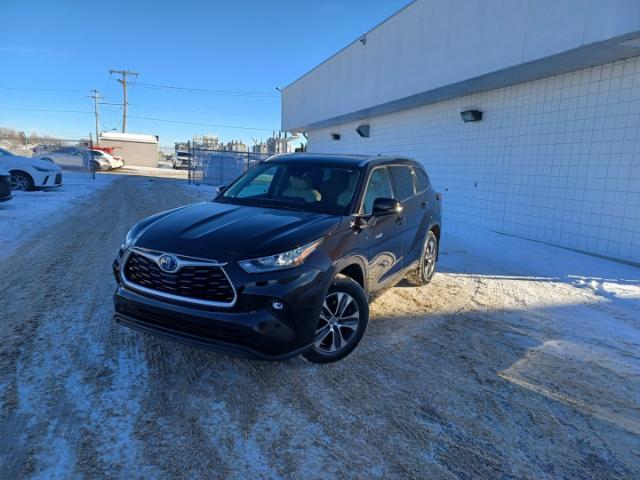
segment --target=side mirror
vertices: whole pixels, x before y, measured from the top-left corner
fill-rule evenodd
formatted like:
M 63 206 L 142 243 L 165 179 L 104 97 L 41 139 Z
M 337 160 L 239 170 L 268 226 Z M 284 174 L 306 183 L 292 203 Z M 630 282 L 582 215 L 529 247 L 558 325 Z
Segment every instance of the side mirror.
M 398 201 L 394 199 L 388 198 L 376 198 L 373 205 L 373 212 L 372 212 L 374 216 L 380 216 L 396 214 L 400 214 L 403 210 L 402 204 Z
M 216 188 L 216 194 L 219 195 L 225 192 L 227 188 L 227 185 L 221 185 Z

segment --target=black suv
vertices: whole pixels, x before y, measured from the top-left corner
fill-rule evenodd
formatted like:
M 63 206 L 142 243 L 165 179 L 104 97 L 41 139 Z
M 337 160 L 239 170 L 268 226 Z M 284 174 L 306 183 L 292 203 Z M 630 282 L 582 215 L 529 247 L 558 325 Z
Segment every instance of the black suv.
M 426 285 L 434 275 L 441 229 L 440 195 L 435 193 L 421 164 L 414 161 L 395 157 L 301 154 L 277 155 L 253 167 L 211 201 L 186 206 L 145 218 L 130 230 L 113 266 L 118 285 L 115 295 L 115 319 L 122 324 L 199 347 L 256 359 L 284 359 L 300 354 L 312 362 L 324 363 L 338 360 L 349 354 L 359 343 L 368 324 L 369 298 L 405 278 L 413 285 Z

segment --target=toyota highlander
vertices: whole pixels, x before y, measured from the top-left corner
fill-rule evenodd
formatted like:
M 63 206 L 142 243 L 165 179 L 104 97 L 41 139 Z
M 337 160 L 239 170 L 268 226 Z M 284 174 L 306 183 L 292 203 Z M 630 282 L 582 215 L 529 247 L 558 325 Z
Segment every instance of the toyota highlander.
M 116 320 L 123 325 L 202 348 L 257 359 L 284 359 L 301 354 L 310 362 L 325 363 L 339 360 L 352 352 L 362 338 L 368 325 L 370 299 L 403 279 L 416 286 L 428 284 L 435 272 L 441 229 L 441 195 L 435 192 L 421 163 L 405 158 L 304 154 L 277 155 L 253 167 L 228 187 L 221 187 L 215 199 L 156 214 L 139 222 L 129 231 L 113 265 L 117 286 L 114 298 Z

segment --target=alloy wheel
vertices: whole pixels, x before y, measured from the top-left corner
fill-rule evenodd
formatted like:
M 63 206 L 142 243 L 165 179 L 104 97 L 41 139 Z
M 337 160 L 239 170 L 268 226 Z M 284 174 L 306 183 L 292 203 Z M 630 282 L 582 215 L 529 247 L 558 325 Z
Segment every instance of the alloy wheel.
M 29 180 L 22 175 L 12 175 L 10 181 L 11 189 L 14 191 L 27 191 L 29 188 Z
M 320 315 L 320 319 L 316 334 L 315 347 L 320 351 L 326 353 L 334 353 L 346 347 L 356 332 L 360 319 L 360 313 L 358 305 L 355 299 L 347 293 L 343 292 L 333 292 L 328 294 L 323 303 Z
M 436 263 L 436 256 L 437 252 L 436 241 L 435 237 L 430 236 L 425 247 L 423 267 L 424 269 L 424 275 L 426 279 L 429 279 L 433 273 L 435 269 Z

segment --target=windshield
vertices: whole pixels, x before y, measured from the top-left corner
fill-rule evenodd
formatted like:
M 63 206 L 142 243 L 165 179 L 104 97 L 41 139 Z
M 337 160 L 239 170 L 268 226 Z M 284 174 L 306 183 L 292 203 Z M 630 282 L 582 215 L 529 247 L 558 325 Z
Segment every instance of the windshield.
M 331 214 L 346 214 L 355 192 L 360 172 L 356 169 L 308 164 L 279 164 L 269 162 L 252 168 L 219 197 L 217 201 L 265 207 L 301 209 Z

